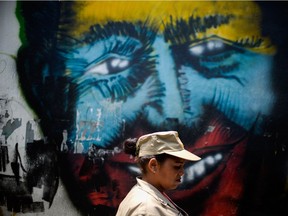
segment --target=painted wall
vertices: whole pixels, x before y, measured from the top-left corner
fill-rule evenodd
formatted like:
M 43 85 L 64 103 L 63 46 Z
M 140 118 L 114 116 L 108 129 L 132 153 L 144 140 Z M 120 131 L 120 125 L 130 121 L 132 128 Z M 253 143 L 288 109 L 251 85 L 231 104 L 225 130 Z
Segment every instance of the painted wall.
M 63 2 L 59 1 L 27 2 L 13 2 L 0 2 L 0 137 L 0 195 L 1 215 L 31 215 L 114 215 L 120 202 L 135 183 L 135 177 L 140 174 L 133 157 L 123 153 L 121 144 L 126 138 L 139 136 L 146 133 L 163 130 L 178 130 L 181 139 L 189 150 L 203 158 L 198 162 L 187 162 L 181 185 L 177 190 L 169 192 L 171 198 L 191 215 L 287 215 L 288 166 L 287 159 L 287 80 L 287 17 L 288 3 L 282 2 L 160 1 L 91 1 Z

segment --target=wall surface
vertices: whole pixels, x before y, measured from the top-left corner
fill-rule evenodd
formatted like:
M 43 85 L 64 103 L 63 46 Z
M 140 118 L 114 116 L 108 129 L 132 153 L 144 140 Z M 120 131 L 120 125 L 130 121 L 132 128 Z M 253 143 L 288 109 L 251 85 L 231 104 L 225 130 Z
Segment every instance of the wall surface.
M 287 2 L 211 1 L 66 1 L 19 1 L 0 1 L 0 211 L 1 215 L 115 215 L 119 204 L 135 183 L 135 178 L 142 173 L 135 163 L 135 158 L 122 152 L 122 143 L 126 139 L 157 131 L 176 130 L 188 150 L 200 156 L 201 161 L 185 163 L 185 173 L 178 188 L 168 192 L 169 196 L 190 215 L 212 216 L 221 215 L 287 215 L 288 190 L 287 119 L 288 115 L 287 62 L 288 53 Z

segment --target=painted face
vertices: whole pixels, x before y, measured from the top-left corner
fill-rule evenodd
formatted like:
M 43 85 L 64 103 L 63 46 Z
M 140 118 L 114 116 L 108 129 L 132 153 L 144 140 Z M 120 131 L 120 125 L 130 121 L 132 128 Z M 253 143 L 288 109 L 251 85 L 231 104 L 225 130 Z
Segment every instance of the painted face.
M 161 191 L 165 191 L 169 190 L 176 189 L 181 182 L 181 177 L 183 176 L 184 172 L 184 166 L 185 160 L 178 158 L 169 158 L 159 165 L 159 172 L 157 168 L 157 171 L 155 177 L 158 181 L 158 185 L 155 186 Z
M 249 136 L 263 133 L 262 127 L 267 116 L 271 114 L 276 98 L 272 89 L 271 76 L 275 48 L 266 37 L 262 36 L 260 27 L 261 11 L 254 2 L 207 2 L 171 1 L 83 2 L 70 2 L 63 10 L 63 17 L 58 30 L 66 35 L 59 35 L 57 53 L 63 68 L 54 74 L 63 78 L 67 85 L 63 89 L 65 96 L 64 105 L 55 111 L 55 117 L 65 113 L 66 121 L 62 121 L 56 127 L 61 133 L 66 130 L 62 141 L 68 144 L 69 150 L 63 157 L 62 164 L 70 182 L 75 182 L 70 189 L 78 200 L 79 190 L 92 206 L 108 206 L 115 209 L 133 185 L 140 170 L 134 165 L 134 159 L 121 152 L 121 143 L 125 138 L 136 137 L 151 132 L 167 130 L 177 130 L 186 147 L 200 156 L 202 160 L 196 163 L 187 162 L 185 166 L 185 174 L 179 187 L 171 196 L 183 204 L 189 213 L 205 215 L 216 215 L 224 209 L 236 209 L 243 193 L 244 166 L 242 162 L 249 141 Z M 174 188 L 179 182 L 181 172 L 175 168 L 176 162 L 170 161 L 164 164 L 159 174 L 166 180 L 161 183 L 163 188 Z M 201 204 L 191 210 L 188 203 L 194 199 Z M 207 188 L 213 192 L 212 196 L 206 193 Z M 50 105 L 55 108 L 53 100 Z
M 76 5 L 74 9 L 81 8 L 75 21 L 78 27 L 70 29 L 69 34 L 77 40 L 82 35 L 78 43 L 64 50 L 65 68 L 65 74 L 76 87 L 73 93 L 76 104 L 74 116 L 76 124 L 69 130 L 69 136 L 72 141 L 82 144 L 86 153 L 91 144 L 106 148 L 115 145 L 115 140 L 127 135 L 143 133 L 136 125 L 141 123 L 141 130 L 167 129 L 184 127 L 189 135 L 191 128 L 202 126 L 206 113 L 212 108 L 245 131 L 249 131 L 253 127 L 260 131 L 263 123 L 263 116 L 270 114 L 274 99 L 270 79 L 272 64 L 272 55 L 275 49 L 269 42 L 269 38 L 262 37 L 259 25 L 260 19 L 255 19 L 254 14 L 261 14 L 255 4 L 239 2 L 236 6 L 230 3 L 216 2 L 177 2 L 173 8 L 169 2 L 149 3 L 145 2 L 113 3 L 94 2 Z M 95 15 L 96 8 L 102 12 Z M 138 11 L 132 15 L 128 10 Z M 104 9 L 109 7 L 109 12 Z M 158 14 L 160 7 L 162 12 Z

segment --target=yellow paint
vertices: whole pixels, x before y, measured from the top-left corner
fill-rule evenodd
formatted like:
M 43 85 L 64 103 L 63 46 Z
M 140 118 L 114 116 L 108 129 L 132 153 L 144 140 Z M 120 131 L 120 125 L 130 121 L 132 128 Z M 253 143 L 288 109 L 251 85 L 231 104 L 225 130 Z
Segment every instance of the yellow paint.
M 230 20 L 229 25 L 225 25 L 215 28 L 211 28 L 204 32 L 199 32 L 196 37 L 198 39 L 203 39 L 208 38 L 214 35 L 235 42 L 241 39 L 251 38 L 262 39 L 263 41 L 261 47 L 253 48 L 253 51 L 262 53 L 271 54 L 275 53 L 275 47 L 271 45 L 269 38 L 264 38 L 261 34 L 260 24 L 261 18 L 261 12 L 257 4 L 253 2 L 243 1 L 169 1 L 164 1 L 79 1 L 75 2 L 74 9 L 77 13 L 75 23 L 76 29 L 71 29 L 70 33 L 72 37 L 80 37 L 84 32 L 88 31 L 89 27 L 97 23 L 103 25 L 110 21 L 123 21 L 134 22 L 140 20 L 145 21 L 148 17 L 155 24 L 156 22 L 159 26 L 159 32 L 164 29 L 165 23 L 170 22 L 170 16 L 172 16 L 174 21 L 178 18 L 182 18 L 186 20 L 192 16 L 198 16 L 202 18 L 208 15 L 214 15 L 218 14 L 225 15 L 233 14 L 236 18 Z

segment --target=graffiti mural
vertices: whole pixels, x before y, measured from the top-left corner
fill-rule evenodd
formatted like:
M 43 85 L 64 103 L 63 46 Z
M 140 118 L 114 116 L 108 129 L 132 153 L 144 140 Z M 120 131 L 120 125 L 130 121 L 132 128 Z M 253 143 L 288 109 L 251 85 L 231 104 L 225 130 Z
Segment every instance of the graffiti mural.
M 19 77 L 19 91 L 23 97 L 23 103 L 1 91 L 0 106 L 0 164 L 1 178 L 0 203 L 7 211 L 21 214 L 41 212 L 45 215 L 54 215 L 67 199 L 75 209 L 74 215 L 115 215 L 119 204 L 134 184 L 141 170 L 133 164 L 135 159 L 122 151 L 122 142 L 128 137 L 137 137 L 150 132 L 169 130 L 177 130 L 187 149 L 202 157 L 198 162 L 187 162 L 181 186 L 168 194 L 190 215 L 214 216 L 219 215 L 287 215 L 288 189 L 287 136 L 285 131 L 288 127 L 287 50 L 288 29 L 286 25 L 288 6 L 287 2 L 213 1 L 48 1 L 38 2 L 20 1 L 15 4 L 14 16 L 19 25 L 18 39 L 20 43 L 14 56 L 8 58 L 15 64 L 14 73 Z M 6 70 L 6 56 L 1 50 L 0 73 Z M 35 192 L 41 188 L 40 199 L 35 199 Z M 63 189 L 67 195 L 61 200 Z M 19 104 L 25 103 L 32 111 Z M 30 118 L 25 114 L 31 112 Z

